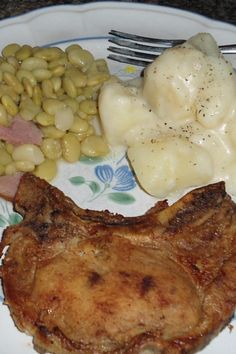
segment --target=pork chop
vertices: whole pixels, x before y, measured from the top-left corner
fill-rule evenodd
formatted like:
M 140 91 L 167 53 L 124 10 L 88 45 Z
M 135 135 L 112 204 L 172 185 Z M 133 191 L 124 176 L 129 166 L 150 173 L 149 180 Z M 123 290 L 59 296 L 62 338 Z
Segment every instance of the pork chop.
M 42 353 L 48 352 L 57 354 L 160 353 L 164 354 L 195 353 L 201 349 L 227 325 L 233 315 L 236 303 L 236 206 L 226 192 L 223 182 L 218 183 L 194 190 L 171 206 L 164 201 L 159 203 L 143 216 L 126 218 L 120 215 L 114 215 L 106 211 L 100 212 L 81 209 L 60 191 L 46 182 L 30 174 L 26 174 L 22 177 L 14 202 L 14 209 L 23 215 L 23 220 L 20 224 L 9 227 L 5 230 L 1 244 L 1 249 L 8 245 L 1 269 L 5 301 L 9 308 L 16 325 L 20 330 L 32 335 L 35 349 Z

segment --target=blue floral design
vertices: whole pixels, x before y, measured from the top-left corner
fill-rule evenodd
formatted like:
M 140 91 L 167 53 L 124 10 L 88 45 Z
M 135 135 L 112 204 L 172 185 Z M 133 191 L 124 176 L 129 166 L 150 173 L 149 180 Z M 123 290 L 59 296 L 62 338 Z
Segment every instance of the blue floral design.
M 112 167 L 109 165 L 104 165 L 102 166 L 100 165 L 95 167 L 95 173 L 98 178 L 102 183 L 106 184 L 110 184 L 113 178 L 114 174 Z
M 83 185 L 87 185 L 92 193 L 92 197 L 87 201 L 90 202 L 96 199 L 101 196 L 105 196 L 112 201 L 116 203 L 125 204 L 132 204 L 135 200 L 134 196 L 126 192 L 136 187 L 135 179 L 132 173 L 127 165 L 118 166 L 120 167 L 113 169 L 109 164 L 97 165 L 94 169 L 95 175 L 102 184 L 95 181 L 86 179 L 82 176 L 74 176 L 69 179 L 71 183 L 78 186 Z
M 6 226 L 18 224 L 22 219 L 22 216 L 19 214 L 11 210 L 10 205 L 10 204 L 3 201 L 0 201 L 0 228 L 5 228 Z
M 109 165 L 101 165 L 95 167 L 95 173 L 99 180 L 105 184 L 110 185 L 112 189 L 119 191 L 127 191 L 133 189 L 136 185 L 136 183 L 134 177 L 128 167 L 128 166 L 124 165 L 119 167 L 114 171 L 112 167 Z

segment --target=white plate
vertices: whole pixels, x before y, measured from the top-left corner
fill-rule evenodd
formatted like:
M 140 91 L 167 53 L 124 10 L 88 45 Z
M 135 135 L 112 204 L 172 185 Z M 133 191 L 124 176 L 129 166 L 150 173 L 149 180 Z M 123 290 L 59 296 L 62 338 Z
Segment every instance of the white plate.
M 184 38 L 189 37 L 199 32 L 210 32 L 215 38 L 219 44 L 236 42 L 236 27 L 223 23 L 214 21 L 189 12 L 164 7 L 148 5 L 111 2 L 97 2 L 92 4 L 78 5 L 56 6 L 45 8 L 17 17 L 4 20 L 0 22 L 0 48 L 11 42 L 41 46 L 55 44 L 64 48 L 71 43 L 78 42 L 85 48 L 91 50 L 96 57 L 106 57 L 107 34 L 110 29 L 115 29 L 144 35 L 174 38 Z M 138 188 L 128 168 L 127 163 L 122 152 L 115 152 L 105 159 L 96 161 L 85 161 L 71 165 L 61 164 L 59 175 L 53 184 L 61 189 L 83 208 L 98 209 L 105 209 L 127 215 L 135 215 L 142 214 L 155 203 L 155 199 L 147 195 Z M 35 354 L 31 342 L 31 338 L 19 332 L 16 328 L 9 314 L 8 308 L 2 304 L 2 293 L 0 287 L 0 354 Z M 235 354 L 236 330 L 231 331 L 227 328 L 201 352 L 205 354 Z M 0 199 L 0 233 L 8 224 L 16 221 L 17 215 L 12 212 L 11 204 Z M 111 71 L 123 77 L 139 74 L 126 66 L 109 62 Z M 230 58 L 236 68 L 236 56 Z M 232 320 L 232 325 L 236 324 L 235 320 Z

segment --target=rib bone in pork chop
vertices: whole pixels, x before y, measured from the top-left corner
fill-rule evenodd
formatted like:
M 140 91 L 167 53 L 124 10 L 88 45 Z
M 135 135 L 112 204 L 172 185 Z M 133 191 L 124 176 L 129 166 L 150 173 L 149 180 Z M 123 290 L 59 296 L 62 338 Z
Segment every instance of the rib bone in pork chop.
M 113 215 L 106 211 L 102 212 L 82 210 L 60 191 L 46 182 L 26 173 L 21 179 L 14 203 L 15 210 L 23 215 L 23 220 L 20 224 L 6 228 L 1 245 L 2 249 L 8 246 L 1 270 L 5 299 L 17 327 L 21 330 L 32 335 L 35 347 L 41 353 L 47 352 L 59 354 L 150 353 L 194 353 L 204 347 L 230 320 L 234 312 L 236 301 L 236 207 L 225 191 L 223 182 L 192 191 L 170 207 L 164 202 L 159 203 L 143 216 L 126 218 L 120 215 Z

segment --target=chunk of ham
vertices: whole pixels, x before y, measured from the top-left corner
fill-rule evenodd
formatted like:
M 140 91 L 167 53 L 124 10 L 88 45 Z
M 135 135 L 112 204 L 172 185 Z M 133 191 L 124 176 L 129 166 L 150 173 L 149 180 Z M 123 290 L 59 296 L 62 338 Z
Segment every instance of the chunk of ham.
M 21 176 L 24 174 L 19 172 L 14 175 L 12 175 L 0 176 L 0 197 L 10 201 L 13 201 L 15 195 L 21 178 Z
M 11 126 L 9 127 L 0 126 L 0 139 L 12 144 L 15 145 L 27 144 L 31 144 L 40 145 L 42 141 L 42 133 L 40 130 L 33 122 L 25 120 L 18 115 L 13 118 Z

